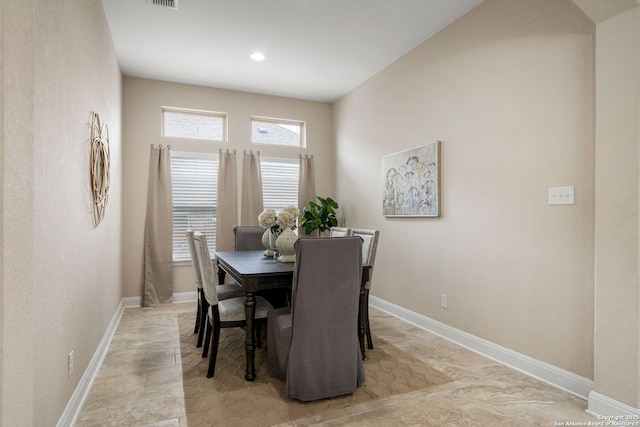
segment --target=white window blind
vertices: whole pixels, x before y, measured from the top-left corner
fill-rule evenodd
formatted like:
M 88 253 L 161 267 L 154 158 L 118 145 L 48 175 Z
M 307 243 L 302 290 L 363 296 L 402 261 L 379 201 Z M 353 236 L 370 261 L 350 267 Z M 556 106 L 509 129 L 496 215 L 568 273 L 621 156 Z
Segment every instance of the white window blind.
M 195 231 L 199 231 L 207 235 L 210 252 L 215 251 L 216 232 L 215 234 L 216 222 L 218 160 L 218 154 L 181 152 L 172 151 L 171 158 L 172 197 L 173 203 L 173 261 L 187 261 L 191 260 L 186 238 L 186 230 L 190 228 Z
M 264 208 L 271 208 L 279 212 L 287 206 L 292 205 L 297 207 L 298 203 L 298 191 L 299 159 L 277 158 L 261 158 L 261 167 L 263 190 L 263 200 Z

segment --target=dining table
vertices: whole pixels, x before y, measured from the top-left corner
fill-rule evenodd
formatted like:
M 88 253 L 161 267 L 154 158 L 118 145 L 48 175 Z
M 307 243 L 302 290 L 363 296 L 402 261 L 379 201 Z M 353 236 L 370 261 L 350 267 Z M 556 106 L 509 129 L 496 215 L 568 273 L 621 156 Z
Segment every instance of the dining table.
M 219 252 L 214 253 L 218 276 L 218 283 L 224 283 L 227 274 L 244 289 L 244 303 L 246 316 L 245 339 L 246 365 L 245 380 L 254 381 L 256 377 L 255 368 L 255 346 L 254 329 L 256 298 L 256 293 L 263 290 L 292 288 L 294 262 L 280 262 L 273 258 L 265 256 L 262 250 L 253 251 Z M 365 356 L 365 347 L 364 343 L 365 329 L 364 315 L 365 293 L 365 285 L 370 279 L 371 266 L 364 263 L 362 271 L 362 279 L 360 293 L 358 324 L 358 336 L 363 360 Z

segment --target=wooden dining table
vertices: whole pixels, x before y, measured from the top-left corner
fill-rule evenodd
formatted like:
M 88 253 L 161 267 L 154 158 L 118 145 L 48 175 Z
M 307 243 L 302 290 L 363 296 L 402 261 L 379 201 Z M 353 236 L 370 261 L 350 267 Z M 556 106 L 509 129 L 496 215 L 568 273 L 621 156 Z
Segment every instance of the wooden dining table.
M 271 257 L 264 256 L 264 251 L 239 251 L 235 252 L 215 252 L 215 262 L 217 266 L 219 284 L 224 282 L 227 274 L 243 287 L 244 293 L 244 302 L 246 314 L 245 340 L 246 366 L 245 380 L 250 381 L 255 380 L 255 341 L 253 332 L 255 317 L 256 292 L 264 290 L 274 289 L 291 288 L 293 277 L 294 263 L 285 263 L 279 262 Z M 365 300 L 365 290 L 364 286 L 370 279 L 370 265 L 363 265 L 360 297 L 358 334 L 363 360 L 365 356 L 364 338 L 365 334 L 365 325 L 363 317 Z

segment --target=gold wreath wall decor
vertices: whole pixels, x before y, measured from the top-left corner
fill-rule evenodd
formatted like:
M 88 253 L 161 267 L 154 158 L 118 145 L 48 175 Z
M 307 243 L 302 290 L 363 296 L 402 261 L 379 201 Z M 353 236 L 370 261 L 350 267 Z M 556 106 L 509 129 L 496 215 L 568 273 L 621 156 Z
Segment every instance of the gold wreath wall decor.
M 92 112 L 90 170 L 93 205 L 93 224 L 97 227 L 104 217 L 108 199 L 108 194 L 110 182 L 110 158 L 109 137 L 108 128 L 106 124 L 101 125 L 98 113 Z

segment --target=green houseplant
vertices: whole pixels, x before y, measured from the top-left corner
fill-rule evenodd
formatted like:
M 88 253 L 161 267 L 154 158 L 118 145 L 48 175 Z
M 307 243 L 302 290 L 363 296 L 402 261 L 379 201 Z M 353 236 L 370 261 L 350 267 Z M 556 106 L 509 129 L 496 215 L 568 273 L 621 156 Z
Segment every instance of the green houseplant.
M 318 230 L 318 237 L 323 232 L 327 231 L 338 225 L 338 222 L 335 211 L 338 207 L 338 203 L 330 198 L 323 198 L 316 195 L 316 199 L 321 203 L 319 205 L 313 201 L 309 201 L 309 208 L 305 207 L 303 209 L 300 225 L 308 236 L 316 230 Z

